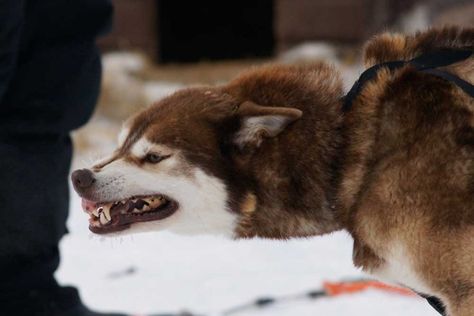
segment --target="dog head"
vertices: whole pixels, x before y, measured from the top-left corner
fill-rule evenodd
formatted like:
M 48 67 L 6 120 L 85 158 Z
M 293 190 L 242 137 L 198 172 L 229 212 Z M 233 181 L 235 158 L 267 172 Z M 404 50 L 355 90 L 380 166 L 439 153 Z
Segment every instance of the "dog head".
M 112 154 L 88 168 L 74 171 L 72 177 L 74 188 L 83 199 L 83 208 L 90 216 L 90 230 L 100 234 L 120 231 L 169 230 L 184 234 L 211 233 L 215 234 L 247 236 L 256 234 L 243 233 L 241 227 L 249 225 L 249 215 L 253 216 L 257 209 L 267 204 L 275 208 L 281 208 L 283 201 L 292 204 L 288 197 L 290 187 L 287 163 L 294 163 L 292 157 L 289 162 L 281 161 L 299 154 L 287 152 L 305 145 L 298 143 L 291 148 L 291 141 L 300 142 L 304 133 L 295 138 L 291 137 L 305 111 L 297 107 L 299 96 L 290 101 L 284 96 L 288 93 L 270 83 L 260 85 L 255 82 L 258 73 L 263 78 L 276 76 L 261 71 L 222 87 L 199 87 L 182 90 L 160 101 L 128 120 L 119 136 L 119 146 Z M 316 190 L 312 194 L 327 194 L 322 190 Z M 321 196 L 319 204 L 324 204 L 325 198 Z M 268 204 L 268 198 L 275 200 Z M 266 69 L 271 73 L 275 68 Z M 292 203 L 298 205 L 300 200 Z

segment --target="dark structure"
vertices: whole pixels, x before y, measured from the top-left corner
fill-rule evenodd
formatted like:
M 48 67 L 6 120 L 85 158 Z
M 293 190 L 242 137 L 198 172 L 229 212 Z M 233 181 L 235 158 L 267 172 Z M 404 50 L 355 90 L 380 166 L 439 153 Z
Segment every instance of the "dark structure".
M 176 0 L 172 1 L 157 1 L 159 15 L 158 24 L 159 60 L 164 62 L 173 61 L 197 61 L 201 59 L 222 59 L 269 56 L 273 53 L 274 44 L 273 33 L 273 0 L 267 0 L 253 1 L 249 0 L 241 1 L 211 1 L 197 1 Z
M 114 0 L 116 11 L 114 30 L 111 35 L 100 42 L 101 46 L 104 50 L 117 49 L 133 49 L 142 50 L 159 62 L 190 62 L 202 60 L 271 56 L 275 52 L 304 41 L 325 40 L 352 43 L 356 43 L 365 39 L 393 22 L 399 14 L 410 7 L 417 0 L 263 0 L 217 1 L 209 0 L 197 1 L 175 0 L 171 1 L 159 0 Z

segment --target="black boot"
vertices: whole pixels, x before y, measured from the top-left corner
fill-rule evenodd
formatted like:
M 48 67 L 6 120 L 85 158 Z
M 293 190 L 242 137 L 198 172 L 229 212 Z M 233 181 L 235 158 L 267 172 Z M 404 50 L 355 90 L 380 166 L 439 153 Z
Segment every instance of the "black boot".
M 125 314 L 113 313 L 98 313 L 90 310 L 82 304 L 77 290 L 72 287 L 63 287 L 58 284 L 54 278 L 53 275 L 59 261 L 59 254 L 56 247 L 40 256 L 34 257 L 17 256 L 15 257 L 0 257 L 0 268 L 2 272 L 0 280 L 0 315 L 10 316 L 125 316 Z
M 11 298 L 6 302 L 2 302 L 0 309 L 0 314 L 7 316 L 92 316 L 126 316 L 126 314 L 116 313 L 104 313 L 91 311 L 87 307 L 83 305 L 79 298 L 78 291 L 72 287 L 58 287 L 54 289 L 38 289 L 30 290 L 24 294 L 23 298 Z

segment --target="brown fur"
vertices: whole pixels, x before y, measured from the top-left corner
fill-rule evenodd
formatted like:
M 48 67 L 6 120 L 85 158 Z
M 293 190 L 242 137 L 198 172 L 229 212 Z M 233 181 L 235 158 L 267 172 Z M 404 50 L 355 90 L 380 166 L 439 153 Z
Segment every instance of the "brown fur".
M 353 104 L 353 110 L 345 117 L 345 131 L 347 138 L 346 158 L 339 196 L 341 220 L 355 239 L 355 264 L 373 272 L 383 266 L 393 241 L 401 242 L 408 250 L 407 254 L 416 271 L 435 293 L 428 293 L 439 295 L 448 306 L 451 315 L 472 315 L 474 306 L 474 100 L 455 86 L 439 78 L 406 67 L 391 74 L 384 70 L 365 87 Z M 432 30 L 409 37 L 383 35 L 372 40 L 366 47 L 366 60 L 368 65 L 391 60 L 409 59 L 437 47 L 474 47 L 474 29 L 460 30 L 453 27 L 440 30 Z M 464 64 L 462 75 L 468 80 L 474 74 L 473 57 Z M 447 68 L 456 73 L 457 66 Z
M 226 86 L 213 88 L 207 87 L 186 89 L 165 99 L 134 117 L 130 124 L 131 133 L 119 151 L 124 156 L 136 140 L 145 134 L 151 141 L 180 149 L 191 163 L 198 165 L 212 175 L 224 180 L 231 194 L 230 208 L 239 213 L 248 193 L 255 194 L 259 211 L 243 213 L 237 233 L 243 237 L 262 236 L 270 238 L 284 238 L 324 233 L 340 228 L 335 219 L 331 207 L 334 203 L 337 178 L 336 166 L 341 143 L 340 129 L 342 122 L 339 99 L 342 95 L 342 85 L 336 71 L 331 67 L 324 64 L 318 64 L 310 67 L 290 66 L 268 66 L 247 72 Z M 243 147 L 234 146 L 232 139 L 242 124 L 242 117 L 250 115 L 255 108 L 243 108 L 247 100 L 262 106 L 283 105 L 287 108 L 296 108 L 304 112 L 303 117 L 287 127 L 279 137 L 267 138 L 260 144 L 249 142 Z M 280 164 L 286 160 L 286 167 Z M 311 139 L 311 147 L 306 143 Z
M 248 71 L 225 86 L 192 88 L 181 91 L 161 101 L 135 116 L 129 125 L 131 132 L 116 156 L 125 156 L 132 144 L 144 135 L 153 142 L 179 149 L 188 161 L 225 182 L 230 195 L 229 208 L 241 218 L 235 233 L 240 237 L 289 238 L 322 234 L 343 228 L 350 232 L 354 239 L 354 263 L 368 271 L 376 272 L 390 262 L 393 243 L 403 247 L 407 260 L 421 281 L 432 290 L 428 294 L 440 296 L 447 305 L 451 316 L 469 316 L 474 312 L 474 101 L 456 86 L 432 75 L 416 72 L 408 66 L 393 72 L 381 70 L 374 80 L 366 84 L 354 101 L 351 112 L 342 113 L 342 84 L 336 69 L 324 64 L 309 66 L 271 65 Z M 412 36 L 382 34 L 365 45 L 365 61 L 368 66 L 390 60 L 406 60 L 440 47 L 472 48 L 474 43 L 474 29 L 447 28 L 440 30 L 431 30 Z M 257 130 L 243 141 L 236 141 L 236 135 L 245 127 L 245 118 L 273 114 L 287 119 L 284 131 Z M 474 63 L 472 59 L 446 68 L 472 82 Z

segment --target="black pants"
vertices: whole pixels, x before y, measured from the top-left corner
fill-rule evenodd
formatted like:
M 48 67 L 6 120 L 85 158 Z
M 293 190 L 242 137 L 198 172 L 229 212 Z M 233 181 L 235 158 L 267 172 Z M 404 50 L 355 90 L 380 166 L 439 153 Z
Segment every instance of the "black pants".
M 59 265 L 58 242 L 65 233 L 69 202 L 68 177 L 72 153 L 72 148 L 69 132 L 85 123 L 93 111 L 99 91 L 101 68 L 99 55 L 94 39 L 109 26 L 112 10 L 108 0 L 3 0 L 0 4 L 0 227 L 0 315 L 39 315 L 62 304 L 66 307 L 78 301 L 77 293 L 60 289 L 52 275 Z

